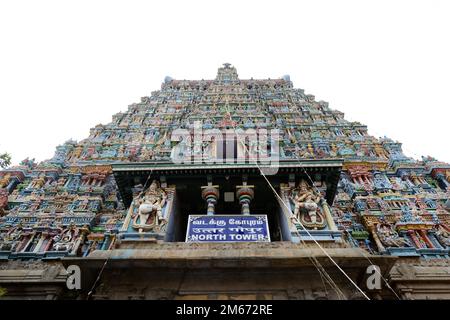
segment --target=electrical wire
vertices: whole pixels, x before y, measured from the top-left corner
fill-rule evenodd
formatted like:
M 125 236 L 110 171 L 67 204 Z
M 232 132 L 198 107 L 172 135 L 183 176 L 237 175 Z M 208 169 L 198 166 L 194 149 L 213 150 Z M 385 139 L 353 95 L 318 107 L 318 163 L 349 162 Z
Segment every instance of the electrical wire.
M 364 292 L 348 275 L 336 262 L 328 253 L 317 241 L 297 218 L 297 222 L 313 241 L 338 269 L 363 296 L 368 300 L 370 299 Z M 291 214 L 293 217 L 294 215 L 291 209 L 279 195 L 274 188 L 256 161 L 254 162 L 261 174 L 267 182 L 270 187 L 275 195 L 278 199 Z M 239 134 L 236 129 L 236 126 L 232 120 L 231 122 L 234 130 L 237 137 L 239 138 L 240 142 L 247 152 L 249 152 L 248 148 L 242 140 Z M 231 115 L 228 102 L 227 100 L 225 104 L 229 114 Z M 323 269 L 326 273 L 324 274 L 329 276 L 329 274 Z M 302 239 L 302 237 L 299 238 Z

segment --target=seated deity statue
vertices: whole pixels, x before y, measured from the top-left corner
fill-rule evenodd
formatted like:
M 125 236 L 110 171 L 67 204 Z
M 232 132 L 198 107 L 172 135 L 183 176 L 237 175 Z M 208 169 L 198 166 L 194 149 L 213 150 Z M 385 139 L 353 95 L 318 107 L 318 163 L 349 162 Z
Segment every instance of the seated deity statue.
M 319 204 L 321 200 L 321 196 L 316 194 L 309 186 L 306 181 L 302 180 L 299 184 L 296 194 L 290 197 L 294 204 L 294 210 L 292 220 L 295 221 L 300 221 L 304 226 L 310 227 L 314 229 L 323 228 L 325 224 L 324 218 L 320 208 Z
M 380 240 L 384 246 L 389 247 L 401 247 L 410 246 L 410 244 L 408 240 L 402 237 L 400 237 L 398 233 L 394 230 L 392 226 L 386 223 L 382 223 L 377 225 L 377 234 Z
M 165 191 L 161 188 L 156 180 L 153 180 L 147 191 L 146 191 L 138 196 L 137 203 L 139 204 L 138 211 L 137 215 L 133 218 L 133 228 L 138 229 L 140 232 L 153 230 L 156 231 L 160 231 L 161 227 L 166 224 L 166 220 L 162 214 L 162 210 L 166 203 L 167 195 Z

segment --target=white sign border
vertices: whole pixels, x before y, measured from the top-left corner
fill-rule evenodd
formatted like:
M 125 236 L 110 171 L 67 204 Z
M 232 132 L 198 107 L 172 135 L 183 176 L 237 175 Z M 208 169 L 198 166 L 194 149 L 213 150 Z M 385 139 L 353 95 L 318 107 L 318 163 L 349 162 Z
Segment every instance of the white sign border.
M 188 233 L 190 226 L 192 220 L 191 217 L 204 217 L 208 215 L 189 215 L 188 218 L 188 223 L 186 231 L 185 242 L 186 243 L 271 243 L 272 241 L 270 233 L 270 231 L 268 223 L 268 216 L 266 215 L 254 215 L 250 214 L 250 216 L 255 217 L 265 217 L 266 231 L 267 229 L 268 236 L 268 240 L 266 241 L 213 241 L 215 240 L 207 241 L 188 241 L 188 239 L 189 233 Z M 235 217 L 244 216 L 242 215 L 227 215 L 221 214 L 219 215 L 212 215 L 211 217 Z

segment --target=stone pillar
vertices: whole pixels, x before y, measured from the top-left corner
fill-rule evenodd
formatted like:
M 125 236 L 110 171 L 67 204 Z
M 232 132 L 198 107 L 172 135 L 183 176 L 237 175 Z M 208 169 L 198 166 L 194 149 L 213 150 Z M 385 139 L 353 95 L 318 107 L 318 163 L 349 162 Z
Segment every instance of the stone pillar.
M 237 191 L 236 194 L 237 198 L 238 198 L 241 205 L 241 213 L 244 215 L 250 215 L 250 202 L 253 200 L 254 196 L 254 189 L 253 191 L 254 186 L 249 186 L 244 183 L 244 185 L 240 186 L 236 186 Z
M 429 238 L 426 231 L 422 229 L 423 230 L 419 230 L 419 233 L 424 241 L 425 241 L 429 248 L 435 248 L 435 247 Z
M 371 225 L 370 224 L 369 229 L 373 236 L 375 242 L 378 248 L 379 252 L 383 252 L 386 251 L 385 247 L 383 245 L 380 240 L 376 231 L 376 227 L 375 225 Z
M 72 251 L 71 249 L 70 255 L 76 255 L 78 250 L 78 249 L 83 242 L 86 234 L 88 230 L 83 228 L 81 228 L 79 233 L 77 232 L 76 234 L 78 238 L 77 239 L 74 245 Z
M 415 230 L 408 230 L 407 233 L 409 235 L 413 242 L 416 247 L 416 248 L 421 249 L 421 246 L 419 240 L 418 241 L 417 236 L 414 231 Z
M 331 211 L 326 200 L 322 198 L 321 201 L 322 206 L 329 229 L 333 231 L 337 231 L 338 229 L 334 222 L 331 212 Z
M 40 251 L 41 250 L 39 250 L 43 243 L 45 239 L 45 235 L 43 234 L 41 234 L 41 236 L 38 242 L 33 251 L 33 253 L 36 253 Z
M 103 241 L 103 243 L 101 249 L 101 250 L 105 250 L 106 248 L 106 244 L 107 246 L 110 236 L 107 234 L 105 234 Z
M 214 215 L 215 213 L 215 206 L 219 197 L 219 189 L 218 191 L 219 186 L 214 186 L 210 183 L 206 186 L 201 187 L 203 191 L 202 192 L 202 197 L 207 203 L 207 215 Z
M 54 234 L 49 234 L 48 237 L 48 241 L 43 251 L 45 251 L 45 252 L 50 250 L 54 242 L 53 239 Z
M 34 239 L 35 235 L 36 237 L 36 232 L 33 232 L 33 233 L 28 240 L 26 237 L 23 241 L 22 239 L 22 243 L 25 243 L 25 245 L 21 248 L 20 252 L 26 252 L 27 249 Z

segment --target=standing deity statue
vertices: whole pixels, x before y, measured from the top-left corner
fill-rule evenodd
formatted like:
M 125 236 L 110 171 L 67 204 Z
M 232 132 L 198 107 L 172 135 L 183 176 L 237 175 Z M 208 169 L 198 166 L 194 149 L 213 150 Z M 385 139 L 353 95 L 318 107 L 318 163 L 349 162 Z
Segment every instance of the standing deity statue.
M 162 213 L 162 210 L 166 203 L 167 193 L 161 188 L 156 180 L 153 181 L 146 192 L 142 195 L 141 193 L 138 197 L 137 202 L 139 204 L 138 211 L 136 215 L 133 220 L 133 228 L 138 229 L 140 232 L 153 230 L 158 232 L 167 222 L 165 218 Z
M 315 193 L 305 180 L 302 180 L 299 184 L 291 198 L 294 204 L 294 210 L 292 220 L 294 221 L 296 220 L 301 222 L 304 226 L 316 229 L 325 227 L 325 220 L 320 208 L 319 204 L 321 200 L 321 196 Z
M 31 182 L 31 188 L 37 189 L 41 189 L 45 184 L 46 180 L 45 179 L 45 175 L 46 174 L 42 173 L 40 175 Z

